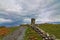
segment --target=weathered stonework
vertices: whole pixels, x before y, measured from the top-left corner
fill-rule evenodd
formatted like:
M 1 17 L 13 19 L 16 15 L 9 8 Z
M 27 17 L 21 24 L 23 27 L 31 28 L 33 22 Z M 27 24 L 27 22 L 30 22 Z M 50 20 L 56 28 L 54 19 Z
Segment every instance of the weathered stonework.
M 31 25 L 35 25 L 35 19 L 33 17 L 31 20 Z

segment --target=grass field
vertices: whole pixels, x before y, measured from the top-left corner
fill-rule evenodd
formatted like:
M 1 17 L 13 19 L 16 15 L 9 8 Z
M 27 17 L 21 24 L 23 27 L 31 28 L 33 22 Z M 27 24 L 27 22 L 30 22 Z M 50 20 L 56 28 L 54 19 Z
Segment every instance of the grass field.
M 24 40 L 42 40 L 42 39 L 34 30 L 29 27 L 28 28 L 26 31 L 25 35 Z
M 52 35 L 55 35 L 57 39 L 60 39 L 60 24 L 39 24 L 39 26 L 38 27 L 42 29 L 46 32 Z M 30 40 L 30 37 L 32 37 L 32 39 L 36 38 L 38 40 L 42 40 L 42 39 L 34 30 L 29 27 L 28 28 L 26 31 L 24 39 L 26 40 Z
M 60 39 L 60 24 L 41 24 L 38 26 L 46 32 L 48 32 L 48 33 L 56 36 L 56 38 Z
M 38 27 L 42 29 L 46 32 L 50 34 L 55 35 L 57 39 L 60 39 L 60 24 L 39 24 L 39 26 Z M 40 36 L 32 29 L 28 26 L 26 32 L 25 33 L 24 40 L 42 40 L 41 36 Z M 10 27 L 9 30 L 10 30 L 8 34 L 13 32 L 19 28 L 21 27 Z M 2 36 L 0 36 L 0 40 L 4 37 Z
M 9 28 L 10 32 L 11 33 L 18 29 L 19 28 L 21 27 L 19 26 L 15 26 L 17 27 L 11 27 Z

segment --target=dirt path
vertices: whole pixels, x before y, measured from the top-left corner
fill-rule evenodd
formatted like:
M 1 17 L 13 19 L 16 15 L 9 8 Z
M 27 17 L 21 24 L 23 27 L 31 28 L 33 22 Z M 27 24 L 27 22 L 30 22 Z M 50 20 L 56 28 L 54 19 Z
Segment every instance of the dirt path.
M 26 29 L 24 28 L 22 31 L 21 35 L 18 35 L 20 36 L 16 39 L 19 40 L 24 40 L 24 38 L 22 38 L 26 35 L 25 34 Z
M 20 27 L 20 28 L 11 34 L 3 38 L 3 40 L 23 40 L 23 39 L 25 32 L 26 29 L 28 29 L 24 27 Z

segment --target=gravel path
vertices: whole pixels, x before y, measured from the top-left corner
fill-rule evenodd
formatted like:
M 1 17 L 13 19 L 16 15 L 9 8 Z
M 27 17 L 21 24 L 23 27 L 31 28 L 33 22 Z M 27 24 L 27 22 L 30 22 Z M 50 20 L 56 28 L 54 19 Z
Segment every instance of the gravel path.
M 25 33 L 26 27 L 20 27 L 19 29 L 15 31 L 11 34 L 3 38 L 3 40 L 23 40 L 23 38 Z

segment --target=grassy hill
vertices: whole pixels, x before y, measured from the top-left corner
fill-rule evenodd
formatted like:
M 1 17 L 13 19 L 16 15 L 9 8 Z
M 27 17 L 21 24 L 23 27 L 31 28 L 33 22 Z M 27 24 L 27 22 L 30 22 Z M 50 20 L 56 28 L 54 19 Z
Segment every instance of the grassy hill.
M 46 32 L 50 34 L 52 34 L 56 36 L 56 38 L 60 39 L 60 24 L 50 24 L 44 23 L 46 24 L 39 24 L 38 27 L 42 29 Z M 20 25 L 23 26 L 27 26 L 27 29 L 25 33 L 24 40 L 32 40 L 30 39 L 35 40 L 42 40 L 41 36 L 38 35 L 34 30 L 29 27 L 29 25 Z M 19 28 L 21 27 L 20 26 L 16 27 L 11 27 L 7 29 L 9 30 L 7 35 L 13 32 Z M 0 39 L 4 38 L 2 37 L 4 36 L 0 36 Z M 2 28 L 3 28 L 3 27 L 2 26 Z M 1 29 L 1 28 L 0 27 L 0 29 Z
M 39 34 L 35 32 L 32 28 L 28 27 L 28 29 L 26 31 L 25 35 L 24 40 L 42 40 L 42 38 L 38 35 Z
M 56 36 L 56 38 L 60 39 L 60 24 L 49 24 L 45 23 L 47 24 L 39 24 L 38 27 L 42 29 L 46 32 L 48 33 Z M 30 36 L 31 37 L 33 38 L 33 40 L 36 38 L 36 40 L 42 40 L 41 36 L 40 36 L 32 29 L 28 26 L 28 30 L 27 28 L 24 39 L 26 40 L 30 40 Z
M 40 24 L 39 27 L 40 28 L 44 30 L 44 31 L 50 33 L 48 34 L 52 34 L 56 36 L 56 38 L 59 38 L 60 40 L 60 24 Z

